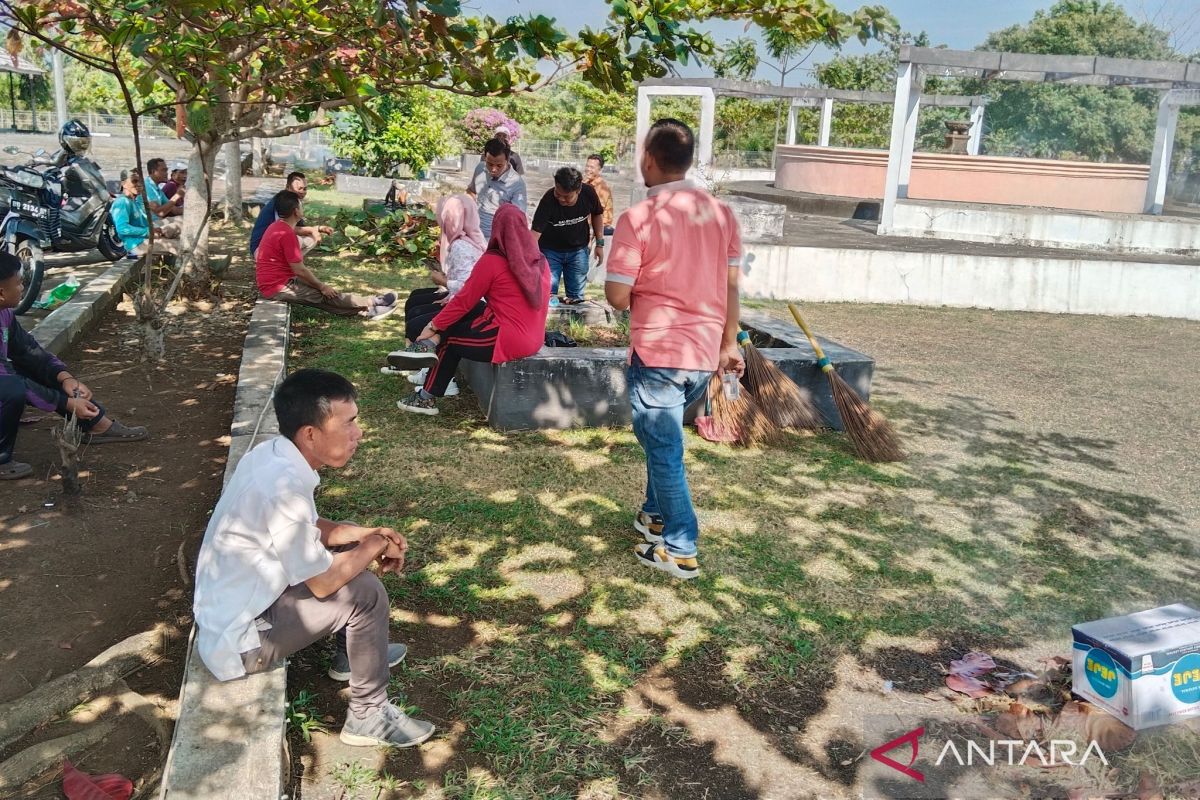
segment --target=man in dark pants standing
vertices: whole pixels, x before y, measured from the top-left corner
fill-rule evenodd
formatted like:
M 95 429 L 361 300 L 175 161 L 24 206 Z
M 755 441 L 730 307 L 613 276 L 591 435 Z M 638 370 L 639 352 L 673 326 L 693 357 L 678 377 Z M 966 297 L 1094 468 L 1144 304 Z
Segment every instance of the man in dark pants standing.
M 596 264 L 604 264 L 604 208 L 596 192 L 590 185 L 584 184 L 582 174 L 575 167 L 564 167 L 555 172 L 553 188 L 544 194 L 536 210 L 531 227 L 540 249 L 550 266 L 552 280 L 550 294 L 552 301 L 556 298 L 560 276 L 564 279 L 566 297 L 563 303 L 571 305 L 583 302 L 588 268 L 588 245 L 590 236 L 594 236 Z

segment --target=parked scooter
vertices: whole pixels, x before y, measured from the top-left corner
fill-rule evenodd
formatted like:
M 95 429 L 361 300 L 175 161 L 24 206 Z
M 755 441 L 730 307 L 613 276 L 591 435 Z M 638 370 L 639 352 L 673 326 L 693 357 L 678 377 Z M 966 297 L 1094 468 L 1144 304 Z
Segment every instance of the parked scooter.
M 110 214 L 113 195 L 108 189 L 98 165 L 86 157 L 91 141 L 90 133 L 84 124 L 74 119 L 59 129 L 61 150 L 49 157 L 42 149 L 32 153 L 31 165 L 4 169 L 0 178 L 0 206 L 8 212 L 0 226 L 0 239 L 5 248 L 22 259 L 25 293 L 15 311 L 22 313 L 31 306 L 40 291 L 44 270 L 43 251 L 80 252 L 96 249 L 108 260 L 115 261 L 127 255 Z M 14 155 L 23 151 L 10 145 L 3 151 Z
M 99 166 L 86 156 L 91 144 L 90 132 L 82 122 L 73 119 L 60 128 L 59 139 L 61 149 L 52 156 L 54 164 L 61 170 L 65 200 L 61 212 L 61 238 L 54 243 L 53 248 L 56 252 L 79 252 L 96 248 L 107 260 L 116 261 L 125 256 L 126 252 L 109 213 L 114 196 L 109 190 Z
M 26 312 L 37 298 L 40 291 L 45 269 L 43 253 L 56 239 L 61 238 L 60 215 L 62 203 L 62 179 L 57 167 L 47 167 L 41 171 L 29 166 L 0 167 L 0 205 L 7 209 L 0 226 L 0 246 L 20 260 L 24 292 L 15 310 L 18 315 Z M 5 152 L 12 152 L 16 148 L 5 148 Z

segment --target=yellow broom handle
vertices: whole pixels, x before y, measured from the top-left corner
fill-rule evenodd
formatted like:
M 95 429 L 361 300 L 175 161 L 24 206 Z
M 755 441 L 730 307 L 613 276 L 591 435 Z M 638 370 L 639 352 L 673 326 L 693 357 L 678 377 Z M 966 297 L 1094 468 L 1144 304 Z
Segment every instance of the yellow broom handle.
M 822 350 L 815 337 L 806 323 L 801 316 L 797 307 L 792 303 L 788 303 L 788 307 L 793 317 L 808 339 L 818 359 L 817 365 L 824 371 L 828 372 L 833 370 L 833 366 Z

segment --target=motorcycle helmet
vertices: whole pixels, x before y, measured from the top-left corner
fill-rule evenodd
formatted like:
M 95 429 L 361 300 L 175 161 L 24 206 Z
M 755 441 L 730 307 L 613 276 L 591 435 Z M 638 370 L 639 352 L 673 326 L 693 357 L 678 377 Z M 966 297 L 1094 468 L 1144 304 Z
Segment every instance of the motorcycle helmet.
M 64 124 L 60 129 L 58 137 L 60 145 L 64 150 L 76 156 L 84 156 L 90 147 L 91 136 L 87 126 L 77 119 L 73 119 Z

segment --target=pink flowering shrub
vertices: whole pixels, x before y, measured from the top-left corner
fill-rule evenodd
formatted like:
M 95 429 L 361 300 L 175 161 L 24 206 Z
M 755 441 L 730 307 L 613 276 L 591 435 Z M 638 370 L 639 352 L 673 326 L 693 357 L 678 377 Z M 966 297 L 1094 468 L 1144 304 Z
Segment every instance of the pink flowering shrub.
M 501 124 L 509 130 L 509 143 L 514 145 L 521 135 L 521 126 L 499 109 L 492 108 L 480 108 L 469 111 L 457 126 L 466 152 L 482 151 L 484 144 L 493 137 L 495 129 Z

